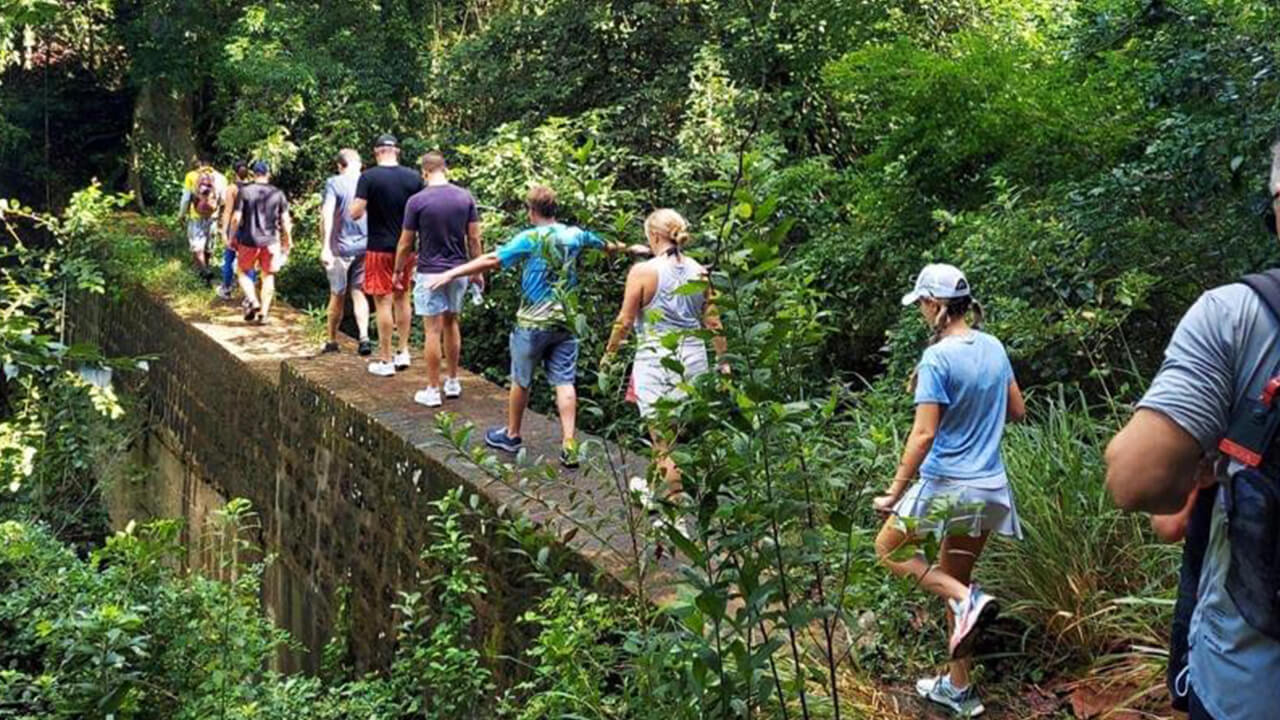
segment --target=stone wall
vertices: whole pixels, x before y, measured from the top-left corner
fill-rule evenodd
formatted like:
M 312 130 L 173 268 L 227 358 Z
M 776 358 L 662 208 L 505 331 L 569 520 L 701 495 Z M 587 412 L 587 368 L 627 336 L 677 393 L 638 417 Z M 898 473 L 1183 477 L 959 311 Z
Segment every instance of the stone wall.
M 384 666 L 392 652 L 397 592 L 413 590 L 422 574 L 435 571 L 418 560 L 420 551 L 430 543 L 426 504 L 459 485 L 480 496 L 480 512 L 469 521 L 479 540 L 477 549 L 490 589 L 478 610 L 483 645 L 496 657 L 513 655 L 527 641 L 516 619 L 537 597 L 525 564 L 509 548 L 493 519 L 493 509 L 504 505 L 538 523 L 551 537 L 565 537 L 571 524 L 500 483 L 491 481 L 439 439 L 425 410 L 412 404 L 403 382 L 388 396 L 355 357 L 312 357 L 309 344 L 286 308 L 268 333 L 249 327 L 228 316 L 210 318 L 178 313 L 162 300 L 137 290 L 115 298 L 84 295 L 75 301 L 68 326 L 75 340 L 95 342 L 111 355 L 150 356 L 148 371 L 121 380 L 151 414 L 152 428 L 142 452 L 156 473 L 147 483 L 118 491 L 111 505 L 115 522 L 160 515 L 185 517 L 192 565 L 201 566 L 196 553 L 203 517 L 231 497 L 248 498 L 260 516 L 262 549 L 275 557 L 264 578 L 264 609 L 306 649 L 280 657 L 281 670 L 315 670 L 337 620 L 339 588 L 348 587 L 348 644 L 358 669 Z M 571 539 L 562 554 L 572 569 L 606 589 L 618 592 L 630 584 L 620 529 L 606 542 L 586 536 Z M 477 420 L 502 414 L 502 390 L 468 375 L 466 411 Z M 532 418 L 525 442 L 549 442 L 554 424 L 545 418 Z M 598 500 L 603 514 L 624 515 L 604 492 Z M 584 493 L 601 492 L 596 486 L 584 479 Z

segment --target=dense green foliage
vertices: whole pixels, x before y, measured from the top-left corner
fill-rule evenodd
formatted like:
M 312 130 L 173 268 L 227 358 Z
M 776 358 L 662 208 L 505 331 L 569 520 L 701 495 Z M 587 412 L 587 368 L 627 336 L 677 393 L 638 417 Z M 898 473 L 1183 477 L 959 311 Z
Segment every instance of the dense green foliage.
M 324 303 L 314 230 L 315 194 L 339 146 L 364 147 L 386 130 L 404 138 L 406 162 L 433 146 L 447 151 L 455 179 L 477 194 L 490 248 L 522 225 L 521 196 L 532 181 L 558 189 L 567 219 L 633 243 L 648 208 L 671 205 L 693 220 L 698 254 L 715 266 L 735 373 L 708 381 L 671 417 L 686 439 L 677 458 L 700 499 L 695 543 L 637 526 L 637 572 L 644 572 L 657 544 L 676 544 L 690 561 L 682 600 L 660 619 L 570 586 L 552 588 L 526 620 L 540 631 L 515 687 L 493 688 L 490 658 L 465 642 L 470 593 L 480 593 L 462 561 L 446 584 L 401 600 L 405 648 L 386 676 L 318 681 L 256 676 L 235 700 L 262 716 L 453 712 L 484 695 L 502 715 L 618 717 L 828 713 L 848 670 L 896 683 L 940 659 L 918 611 L 927 601 L 874 566 L 867 499 L 892 474 L 908 415 L 902 384 L 923 343 L 923 328 L 895 302 L 923 262 L 945 260 L 964 267 L 1032 397 L 1033 423 L 1010 431 L 1004 448 L 1028 538 L 994 545 L 979 575 L 1013 605 L 1013 621 L 991 640 L 990 676 L 1018 681 L 1106 666 L 1131 679 L 1156 666 L 1175 556 L 1152 546 L 1142 520 L 1115 512 L 1101 490 L 1100 447 L 1155 366 L 1172 324 L 1200 290 L 1275 260 L 1275 245 L 1258 224 L 1270 144 L 1280 123 L 1275 4 L 1261 0 L 741 0 L 523 0 L 329 3 L 0 0 L 0 196 L 68 211 L 29 249 L 6 251 L 0 338 L 6 373 L 0 410 L 0 457 L 6 513 L 37 524 L 4 526 L 16 544 L 0 568 L 0 583 L 64 573 L 77 578 L 48 609 L 50 630 L 11 623 L 37 596 L 17 594 L 0 622 L 0 701 L 53 712 L 90 702 L 140 708 L 151 684 L 180 699 L 207 680 L 161 664 L 148 638 L 167 635 L 164 602 L 191 595 L 193 607 L 232 605 L 251 616 L 252 572 L 227 585 L 161 570 L 146 557 L 171 552 L 161 526 L 114 540 L 87 562 L 61 551 L 49 534 L 86 543 L 102 532 L 91 458 L 112 456 L 130 434 L 102 423 L 128 409 L 75 371 L 108 361 L 58 342 L 63 287 L 100 291 L 105 277 L 190 286 L 177 261 L 155 262 L 151 245 L 115 238 L 104 255 L 87 229 L 112 208 L 99 189 L 71 198 L 94 175 L 168 216 L 187 154 L 195 148 L 225 163 L 252 156 L 270 159 L 295 202 L 301 238 L 280 287 L 300 307 Z M 591 259 L 573 304 L 583 339 L 584 422 L 628 451 L 642 451 L 643 428 L 621 399 L 616 374 L 594 371 L 625 272 L 620 262 Z M 499 276 L 481 309 L 466 313 L 466 364 L 498 381 L 506 375 L 506 331 L 516 303 L 514 281 Z M 239 683 L 282 639 L 253 624 L 257 644 L 235 659 Z M 83 649 L 114 622 L 126 664 L 104 664 Z M 443 539 L 425 552 L 466 552 L 442 507 Z M 138 596 L 127 577 L 156 571 L 157 586 Z M 495 477 L 511 480 L 510 467 L 472 453 Z M 466 453 L 467 429 L 445 427 Z M 63 263 L 38 261 L 52 247 Z

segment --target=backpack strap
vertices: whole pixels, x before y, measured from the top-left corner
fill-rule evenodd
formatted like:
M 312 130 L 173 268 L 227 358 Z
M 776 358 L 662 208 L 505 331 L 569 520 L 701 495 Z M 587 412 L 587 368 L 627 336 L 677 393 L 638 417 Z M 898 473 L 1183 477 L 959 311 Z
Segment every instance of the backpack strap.
M 1264 272 L 1248 275 L 1242 278 L 1240 282 L 1251 288 L 1258 296 L 1276 321 L 1280 324 L 1280 269 L 1272 269 Z

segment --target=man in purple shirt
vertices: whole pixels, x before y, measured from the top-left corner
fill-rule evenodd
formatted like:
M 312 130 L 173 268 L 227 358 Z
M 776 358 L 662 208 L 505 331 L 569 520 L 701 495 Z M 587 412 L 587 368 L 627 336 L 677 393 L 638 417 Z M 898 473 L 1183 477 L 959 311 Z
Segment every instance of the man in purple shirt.
M 410 197 L 405 207 L 403 226 L 397 249 L 395 271 L 397 278 L 417 248 L 417 277 L 445 272 L 481 254 L 481 229 L 474 199 L 468 191 L 449 182 L 445 160 L 439 151 L 431 151 L 422 158 L 422 172 L 426 185 L 421 191 Z M 415 401 L 428 407 L 439 407 L 442 403 L 441 362 L 443 354 L 446 374 L 443 383 L 443 397 L 453 399 L 461 396 L 461 384 L 458 378 L 461 338 L 458 317 L 469 282 L 467 278 L 459 278 L 438 289 L 432 289 L 424 282 L 416 282 L 414 289 L 415 313 L 424 318 L 424 356 L 427 366 L 428 386 L 415 394 Z M 483 287 L 483 277 L 479 276 L 473 281 Z

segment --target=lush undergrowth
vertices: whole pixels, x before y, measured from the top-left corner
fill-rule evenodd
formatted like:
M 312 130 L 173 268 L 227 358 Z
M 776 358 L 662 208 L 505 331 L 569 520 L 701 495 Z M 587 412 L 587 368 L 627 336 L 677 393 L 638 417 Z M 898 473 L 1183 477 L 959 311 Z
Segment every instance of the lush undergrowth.
M 899 684 L 940 661 L 937 605 L 873 563 L 871 497 L 892 475 L 910 415 L 903 383 L 924 342 L 923 327 L 895 302 L 924 261 L 948 260 L 965 268 L 1031 397 L 1032 422 L 1009 430 L 1004 449 L 1027 538 L 994 542 L 977 575 L 1007 601 L 1011 617 L 983 646 L 984 682 L 1015 708 L 1020 686 L 1095 672 L 1128 684 L 1136 696 L 1156 683 L 1177 553 L 1154 544 L 1143 520 L 1116 512 L 1102 492 L 1100 450 L 1144 385 L 1178 316 L 1201 289 L 1275 260 L 1275 244 L 1259 226 L 1268 145 L 1280 121 L 1275 4 L 1258 0 L 887 0 L 883 2 L 589 2 L 570 0 L 313 4 L 284 0 L 269 3 L 184 5 L 152 2 L 24 3 L 0 13 L 0 145 L 14 160 L 0 193 L 61 206 L 96 173 L 159 214 L 170 213 L 186 153 L 200 146 L 224 163 L 251 156 L 271 159 L 300 220 L 296 250 L 280 281 L 283 297 L 314 315 L 325 299 L 314 225 L 315 194 L 339 146 L 364 147 L 388 129 L 403 137 L 407 161 L 432 146 L 446 149 L 454 177 L 480 199 L 488 248 L 521 227 L 521 196 L 533 181 L 559 191 L 566 218 L 620 240 L 640 241 L 640 220 L 652 206 L 674 206 L 693 221 L 696 254 L 715 268 L 734 373 L 706 381 L 670 418 L 682 441 L 677 457 L 698 497 L 696 542 L 685 544 L 636 522 L 636 572 L 646 572 L 656 541 L 678 545 L 690 563 L 681 600 L 660 618 L 626 612 L 577 588 L 553 590 L 532 620 L 545 627 L 522 679 L 485 710 L 519 716 L 827 716 L 850 675 Z M 147 223 L 92 229 L 104 197 L 83 195 L 50 231 L 62 262 L 44 264 L 38 253 L 5 257 L 0 467 L 23 526 L 8 530 L 63 559 L 21 566 L 88 577 L 111 569 L 55 553 L 44 528 L 89 549 L 103 528 L 89 458 L 110 456 L 126 440 L 94 421 L 129 409 L 76 370 L 108 361 L 59 342 L 61 289 L 141 283 L 197 308 L 211 300 L 186 269 L 180 239 Z M 583 337 L 583 422 L 623 451 L 644 453 L 645 430 L 622 397 L 618 375 L 596 367 L 625 272 L 622 262 L 591 259 L 572 305 Z M 506 335 L 516 303 L 516 281 L 498 276 L 483 307 L 466 312 L 464 363 L 498 381 L 506 375 Z M 246 708 L 323 702 L 395 679 L 391 676 L 316 681 L 256 676 Z M 8 693 L 58 679 L 65 646 L 29 642 L 5 663 Z M 603 447 L 588 448 L 597 479 L 610 489 L 618 484 Z M 46 132 L 59 132 L 88 155 L 73 163 Z M 885 716 L 888 710 L 844 693 L 849 712 Z M 132 136 L 116 116 L 122 97 L 138 107 Z M 174 683 L 147 664 L 135 688 Z M 174 592 L 201 592 L 194 577 L 171 576 Z M 475 453 L 488 472 L 509 481 L 511 469 Z M 478 673 L 462 672 L 457 688 L 487 689 Z M 464 428 L 444 428 L 470 454 Z

